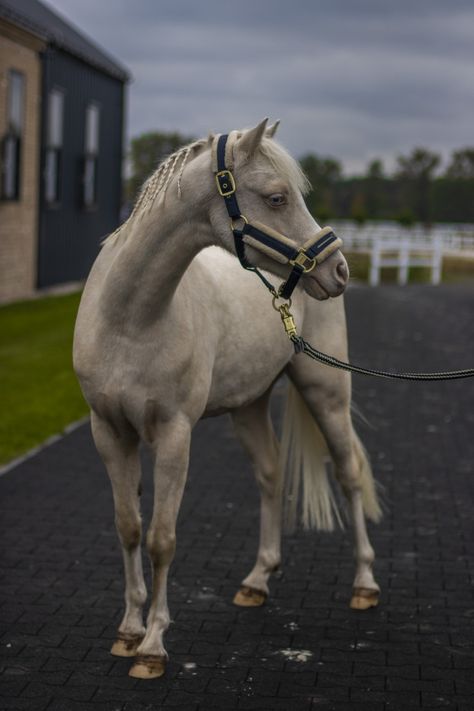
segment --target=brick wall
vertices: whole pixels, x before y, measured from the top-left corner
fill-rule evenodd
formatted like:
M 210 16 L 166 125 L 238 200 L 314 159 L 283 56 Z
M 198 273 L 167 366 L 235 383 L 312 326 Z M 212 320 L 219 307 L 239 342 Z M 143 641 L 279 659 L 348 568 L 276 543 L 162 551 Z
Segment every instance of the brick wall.
M 37 39 L 18 29 L 6 22 L 0 20 L 0 137 L 4 137 L 7 127 L 7 110 L 8 72 L 14 70 L 21 72 L 25 79 L 24 114 L 20 175 L 20 196 L 18 201 L 0 201 L 0 301 L 10 301 L 30 296 L 35 291 L 37 266 L 39 163 L 40 110 L 41 94 L 41 66 L 38 52 L 42 45 Z

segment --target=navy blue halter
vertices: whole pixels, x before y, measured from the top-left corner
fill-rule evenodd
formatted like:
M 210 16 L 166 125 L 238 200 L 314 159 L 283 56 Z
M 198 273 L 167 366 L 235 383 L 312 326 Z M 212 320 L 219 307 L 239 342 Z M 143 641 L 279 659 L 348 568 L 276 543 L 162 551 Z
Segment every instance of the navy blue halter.
M 289 299 L 303 274 L 313 269 L 317 263 L 317 257 L 332 244 L 338 240 L 333 231 L 327 232 L 305 248 L 296 248 L 255 226 L 248 222 L 242 214 L 237 201 L 235 180 L 231 171 L 226 167 L 225 154 L 228 135 L 224 134 L 219 136 L 216 149 L 217 169 L 215 176 L 219 194 L 223 197 L 226 208 L 231 221 L 236 253 L 243 268 L 255 272 L 270 290 L 275 295 L 285 299 Z M 245 246 L 243 238 L 246 234 L 258 242 L 282 255 L 292 265 L 292 269 L 287 279 L 280 287 L 278 292 L 256 267 L 252 266 L 248 261 L 245 255 Z M 241 227 L 237 229 L 236 224 L 239 220 L 243 223 Z

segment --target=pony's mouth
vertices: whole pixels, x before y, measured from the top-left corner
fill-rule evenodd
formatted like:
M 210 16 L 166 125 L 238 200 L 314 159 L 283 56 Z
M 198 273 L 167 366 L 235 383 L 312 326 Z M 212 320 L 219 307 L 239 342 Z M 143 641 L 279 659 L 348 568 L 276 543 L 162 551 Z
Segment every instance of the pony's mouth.
M 327 300 L 331 295 L 321 284 L 314 275 L 308 276 L 303 281 L 305 291 L 312 297 L 318 300 Z
M 312 297 L 318 300 L 325 300 L 338 297 L 345 291 L 349 280 L 349 271 L 345 260 L 338 252 L 330 255 L 326 261 L 316 268 L 304 274 L 303 283 L 305 291 Z

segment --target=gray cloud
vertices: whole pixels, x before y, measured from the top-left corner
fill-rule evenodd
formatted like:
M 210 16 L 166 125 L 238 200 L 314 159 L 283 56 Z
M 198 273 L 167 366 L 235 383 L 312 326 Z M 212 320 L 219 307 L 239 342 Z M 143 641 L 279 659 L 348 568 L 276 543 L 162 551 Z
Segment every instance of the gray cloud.
M 474 6 L 471 0 L 399 0 L 395 3 L 383 3 L 378 0 L 306 0 L 289 3 L 282 0 L 241 0 L 238 4 L 213 0 L 135 0 L 117 0 L 99 3 L 94 0 L 48 0 L 51 5 L 129 67 L 135 78 L 129 89 L 128 135 L 151 129 L 177 129 L 189 135 L 204 135 L 210 130 L 222 131 L 251 124 L 266 115 L 282 119 L 281 140 L 296 156 L 311 151 L 338 156 L 349 170 L 362 169 L 368 160 L 376 155 L 388 160 L 416 145 L 426 145 L 446 155 L 451 149 L 474 143 L 472 124 L 474 112 Z

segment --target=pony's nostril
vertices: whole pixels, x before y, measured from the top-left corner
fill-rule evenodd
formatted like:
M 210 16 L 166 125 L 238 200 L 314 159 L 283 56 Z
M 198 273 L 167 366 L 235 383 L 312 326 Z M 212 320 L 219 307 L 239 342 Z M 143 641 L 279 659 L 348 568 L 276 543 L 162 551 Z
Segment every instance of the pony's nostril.
M 338 276 L 342 281 L 346 282 L 348 279 L 348 270 L 347 266 L 345 262 L 342 261 L 337 264 L 336 268 L 336 272 Z

